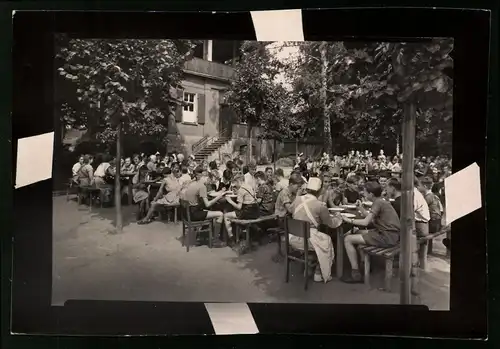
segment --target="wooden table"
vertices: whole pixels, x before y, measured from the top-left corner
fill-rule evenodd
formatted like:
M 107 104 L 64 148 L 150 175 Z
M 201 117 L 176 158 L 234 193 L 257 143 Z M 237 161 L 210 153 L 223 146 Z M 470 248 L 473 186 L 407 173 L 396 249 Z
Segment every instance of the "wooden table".
M 344 256 L 345 248 L 343 240 L 346 232 L 352 229 L 354 226 L 351 224 L 343 222 L 339 227 L 335 229 L 336 237 L 337 238 L 336 245 L 336 272 L 337 278 L 341 278 L 343 276 L 344 262 Z M 358 213 L 357 209 L 345 209 L 345 213 L 351 213 L 356 215 L 355 219 L 364 218 Z

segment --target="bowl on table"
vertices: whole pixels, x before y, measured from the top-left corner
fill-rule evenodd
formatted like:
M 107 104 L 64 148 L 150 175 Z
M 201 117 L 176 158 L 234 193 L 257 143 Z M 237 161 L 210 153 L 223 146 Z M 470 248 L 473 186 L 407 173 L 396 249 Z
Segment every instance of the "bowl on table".
M 362 203 L 364 206 L 371 207 L 373 204 L 373 202 L 369 201 L 365 201 Z
M 352 204 L 347 204 L 345 205 L 344 205 L 339 206 L 345 209 L 356 209 L 357 207 L 356 205 Z
M 345 211 L 345 209 L 341 207 L 333 207 L 335 208 L 330 208 L 328 209 L 330 213 L 337 213 Z

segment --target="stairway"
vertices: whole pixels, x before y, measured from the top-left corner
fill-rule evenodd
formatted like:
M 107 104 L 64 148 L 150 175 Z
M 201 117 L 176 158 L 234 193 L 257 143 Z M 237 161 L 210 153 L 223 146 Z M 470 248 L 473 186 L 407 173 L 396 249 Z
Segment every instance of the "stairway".
M 195 153 L 195 161 L 198 162 L 205 160 L 216 151 L 221 147 L 227 143 L 230 139 L 229 137 L 222 137 L 215 140 L 211 143 Z

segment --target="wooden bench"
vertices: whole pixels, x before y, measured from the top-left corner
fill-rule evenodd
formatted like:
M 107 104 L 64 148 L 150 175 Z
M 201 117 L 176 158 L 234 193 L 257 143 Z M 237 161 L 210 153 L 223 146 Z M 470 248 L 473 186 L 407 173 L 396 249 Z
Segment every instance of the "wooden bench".
M 370 257 L 381 257 L 385 259 L 385 266 L 384 289 L 385 291 L 390 292 L 393 273 L 394 260 L 400 253 L 400 245 L 387 248 L 384 248 L 367 245 L 359 245 L 358 248 L 364 264 L 364 279 L 365 285 L 370 286 L 370 272 L 371 262 Z M 439 236 L 446 234 L 446 228 L 440 231 L 418 239 L 417 241 L 420 267 L 426 271 L 427 266 L 427 260 L 428 242 Z
M 249 229 L 252 224 L 259 224 L 263 222 L 275 220 L 277 219 L 277 215 L 268 215 L 270 216 L 265 216 L 254 219 L 244 220 L 246 219 L 232 219 L 231 222 L 235 224 L 235 230 L 234 235 L 235 233 L 236 242 L 239 242 L 239 237 L 240 233 L 244 230 L 246 234 L 246 240 L 247 246 L 250 246 L 250 229 Z

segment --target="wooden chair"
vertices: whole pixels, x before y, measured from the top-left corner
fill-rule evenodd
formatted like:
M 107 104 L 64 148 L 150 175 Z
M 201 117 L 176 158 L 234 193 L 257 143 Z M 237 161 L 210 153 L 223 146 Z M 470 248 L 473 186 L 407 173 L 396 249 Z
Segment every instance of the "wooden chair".
M 308 222 L 297 220 L 287 217 L 285 220 L 285 261 L 286 263 L 285 280 L 288 284 L 290 269 L 289 267 L 290 261 L 297 261 L 304 264 L 305 270 L 304 276 L 305 276 L 304 290 L 308 290 L 309 268 L 315 267 L 318 263 L 315 259 L 315 261 L 309 259 L 309 253 L 316 255 L 314 251 L 309 250 L 310 225 Z M 303 238 L 304 242 L 303 250 L 297 250 L 292 247 L 289 242 L 289 236 L 292 235 Z
M 212 248 L 212 240 L 213 236 L 214 224 L 213 219 L 209 219 L 201 221 L 191 221 L 190 212 L 190 206 L 189 202 L 184 200 L 180 200 L 181 213 L 182 221 L 182 243 L 186 248 L 186 252 L 189 252 L 189 248 L 192 242 L 199 234 L 208 232 L 209 238 L 209 248 Z

